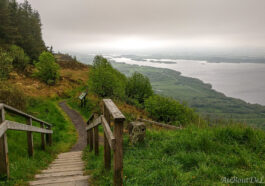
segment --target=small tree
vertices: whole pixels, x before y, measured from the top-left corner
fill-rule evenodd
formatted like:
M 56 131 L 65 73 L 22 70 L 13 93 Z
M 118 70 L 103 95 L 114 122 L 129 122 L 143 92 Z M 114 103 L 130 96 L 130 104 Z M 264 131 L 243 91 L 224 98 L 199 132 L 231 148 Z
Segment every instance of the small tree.
M 2 49 L 0 47 L 0 80 L 4 80 L 9 78 L 9 73 L 11 72 L 12 68 L 12 64 L 13 58 L 6 52 Z
M 56 62 L 55 64 L 55 59 L 53 55 L 49 52 L 42 52 L 42 53 L 39 57 L 39 62 L 37 63 L 36 64 L 37 71 L 35 75 L 41 79 L 43 81 L 49 85 L 54 85 L 57 81 L 58 80 L 60 75 L 59 74 L 59 66 Z
M 30 62 L 30 58 L 28 56 L 24 51 L 23 49 L 15 45 L 12 45 L 10 48 L 10 53 L 13 58 L 13 67 L 21 71 L 24 71 L 29 63 Z
M 145 99 L 149 97 L 153 94 L 152 87 L 148 78 L 149 77 L 145 77 L 143 74 L 136 72 L 130 77 L 129 76 L 126 86 L 126 94 L 129 98 L 136 99 L 139 103 L 143 103 Z
M 118 71 L 112 67 L 108 60 L 101 56 L 96 56 L 94 59 L 93 63 L 93 67 L 90 72 L 90 77 L 89 82 L 91 90 L 98 94 L 99 96 L 106 97 L 113 96 L 121 98 L 123 98 L 125 94 L 125 91 L 126 77 Z

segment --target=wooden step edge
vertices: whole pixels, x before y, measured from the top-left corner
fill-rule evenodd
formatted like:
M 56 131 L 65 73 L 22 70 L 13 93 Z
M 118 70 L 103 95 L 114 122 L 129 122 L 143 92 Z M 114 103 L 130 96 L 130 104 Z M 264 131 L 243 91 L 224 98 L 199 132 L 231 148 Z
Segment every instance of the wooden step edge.
M 50 173 L 47 173 L 35 175 L 35 179 L 39 180 L 40 179 L 58 177 L 74 176 L 77 175 L 83 175 L 83 171 L 68 171 L 64 172 Z
M 62 177 L 46 179 L 34 181 L 30 181 L 29 184 L 32 185 L 37 185 L 52 184 L 58 183 L 71 182 L 78 181 L 87 180 L 91 177 L 89 176 L 72 176 L 70 177 Z
M 84 170 L 84 167 L 75 167 L 71 168 L 66 168 L 54 169 L 56 168 L 52 169 L 43 170 L 41 173 L 47 173 L 62 172 L 71 171 L 80 170 Z

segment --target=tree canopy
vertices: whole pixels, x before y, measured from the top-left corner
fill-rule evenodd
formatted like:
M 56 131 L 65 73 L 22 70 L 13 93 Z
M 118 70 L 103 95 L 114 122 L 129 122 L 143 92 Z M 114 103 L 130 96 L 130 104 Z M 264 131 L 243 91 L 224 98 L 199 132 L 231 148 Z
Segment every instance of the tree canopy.
M 46 83 L 50 85 L 54 85 L 57 81 L 59 78 L 59 66 L 56 62 L 55 64 L 55 59 L 53 55 L 51 53 L 47 52 L 43 52 L 39 57 L 39 61 L 40 62 L 36 63 L 37 72 L 34 74 L 38 77 L 43 81 Z
M 37 11 L 33 10 L 31 6 L 27 0 L 23 3 L 19 4 L 14 0 L 0 0 L 0 47 L 7 49 L 13 44 L 18 46 L 22 48 L 28 56 L 33 60 L 30 61 L 37 60 L 42 51 L 46 49 L 44 42 L 42 38 L 41 27 L 41 22 L 39 13 Z

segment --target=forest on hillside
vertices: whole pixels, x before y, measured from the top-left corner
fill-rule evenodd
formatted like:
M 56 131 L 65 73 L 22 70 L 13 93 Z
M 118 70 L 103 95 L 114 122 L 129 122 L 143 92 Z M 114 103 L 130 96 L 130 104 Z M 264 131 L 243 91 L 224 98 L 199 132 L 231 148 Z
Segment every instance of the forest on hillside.
M 28 1 L 24 1 L 24 3 L 19 4 L 14 0 L 8 1 L 10 0 L 1 0 L 0 3 L 0 47 L 4 50 L 10 50 L 11 46 L 15 45 L 23 49 L 26 55 L 30 56 L 30 62 L 33 62 L 33 60 L 37 60 L 42 51 L 46 49 L 45 44 L 42 38 L 41 27 L 41 22 L 39 13 L 35 9 L 34 11 Z

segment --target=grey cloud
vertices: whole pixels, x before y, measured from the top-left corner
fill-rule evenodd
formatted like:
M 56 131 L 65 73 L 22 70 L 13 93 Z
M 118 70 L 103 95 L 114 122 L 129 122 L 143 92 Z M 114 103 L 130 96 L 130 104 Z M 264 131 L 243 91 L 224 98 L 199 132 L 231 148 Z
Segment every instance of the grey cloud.
M 265 46 L 265 13 L 264 9 L 265 5 L 265 0 L 29 0 L 33 7 L 39 11 L 41 15 L 43 25 L 44 39 L 48 45 L 54 45 L 56 49 L 70 49 L 78 44 L 107 42 L 120 38 L 118 37 L 136 36 L 145 37 L 158 40 L 175 40 L 193 38 L 219 38 L 228 45 L 257 46 Z

